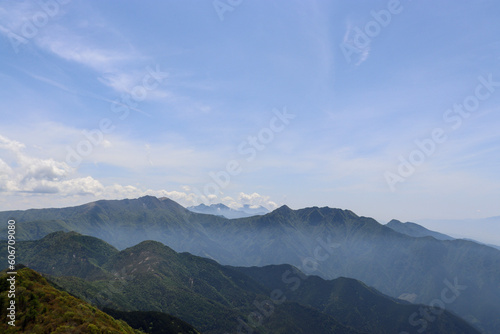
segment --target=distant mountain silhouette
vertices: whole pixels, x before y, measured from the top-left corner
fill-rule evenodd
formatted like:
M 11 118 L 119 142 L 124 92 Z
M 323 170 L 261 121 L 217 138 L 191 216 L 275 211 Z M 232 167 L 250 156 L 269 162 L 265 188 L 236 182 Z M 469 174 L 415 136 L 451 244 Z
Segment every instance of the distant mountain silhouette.
M 429 230 L 422 226 L 415 223 L 409 222 L 403 223 L 394 219 L 385 225 L 396 231 L 405 234 L 409 236 L 418 237 L 423 237 L 430 236 L 435 238 L 439 240 L 452 240 L 456 239 L 444 234 Z
M 416 223 L 426 226 L 434 230 L 443 232 L 455 238 L 459 238 L 477 240 L 481 243 L 491 245 L 496 248 L 500 247 L 500 236 L 496 232 L 500 223 L 500 216 L 496 216 L 494 217 L 471 219 L 425 219 L 416 221 Z
M 201 205 L 187 207 L 187 209 L 193 212 L 221 216 L 231 219 L 248 217 L 258 215 L 263 215 L 269 213 L 269 210 L 261 206 L 254 208 L 247 204 L 239 209 L 233 209 L 221 203 L 217 204 L 212 204 L 208 206 L 202 203 Z

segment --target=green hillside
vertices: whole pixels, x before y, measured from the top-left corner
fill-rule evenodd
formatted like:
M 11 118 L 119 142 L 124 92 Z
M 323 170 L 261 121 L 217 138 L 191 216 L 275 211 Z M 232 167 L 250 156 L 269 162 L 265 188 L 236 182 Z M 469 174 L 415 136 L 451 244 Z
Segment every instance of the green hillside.
M 200 334 L 200 332 L 195 329 L 190 325 L 183 321 L 164 313 L 158 312 L 148 312 L 134 311 L 130 312 L 120 311 L 108 308 L 102 310 L 116 319 L 120 319 L 126 322 L 133 328 L 139 329 L 150 334 Z
M 240 323 L 238 319 L 243 319 L 247 323 L 249 314 L 257 310 L 253 304 L 254 300 L 264 300 L 269 291 L 245 275 L 233 269 L 219 265 L 214 261 L 202 258 L 186 253 L 179 254 L 168 247 L 154 241 L 146 241 L 111 256 L 103 267 L 112 275 L 111 279 L 84 280 L 79 278 L 51 277 L 56 283 L 72 293 L 102 306 L 123 310 L 150 311 L 164 312 L 180 318 L 198 328 L 204 333 L 220 333 L 236 331 Z M 311 333 L 360 333 L 342 325 L 332 317 L 296 303 L 277 309 L 269 319 L 257 320 L 251 325 L 255 333 L 274 333 L 281 329 L 292 333 L 303 324 L 311 323 L 316 319 L 321 319 L 330 329 L 326 332 L 322 329 Z
M 15 326 L 8 325 L 7 319 L 7 308 L 11 300 L 8 296 L 9 286 L 7 279 L 12 275 L 7 275 L 5 271 L 0 273 L 0 316 L 3 320 L 0 324 L 0 332 L 5 333 L 97 333 L 141 333 L 133 329 L 123 321 L 115 319 L 91 305 L 51 286 L 40 274 L 28 268 L 23 268 L 17 270 L 16 281 L 16 294 L 15 301 L 16 311 Z

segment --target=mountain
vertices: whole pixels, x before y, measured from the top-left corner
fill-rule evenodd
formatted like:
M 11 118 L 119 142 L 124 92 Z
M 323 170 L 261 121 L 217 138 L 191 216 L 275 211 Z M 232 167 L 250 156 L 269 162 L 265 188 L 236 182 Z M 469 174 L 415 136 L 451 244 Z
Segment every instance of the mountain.
M 208 206 L 202 203 L 201 205 L 187 207 L 188 210 L 192 212 L 199 213 L 214 215 L 218 216 L 222 216 L 229 219 L 243 218 L 258 215 L 263 215 L 269 213 L 269 210 L 261 206 L 254 208 L 247 204 L 246 204 L 241 208 L 237 210 L 230 208 L 223 204 L 212 204 Z
M 202 254 L 205 249 L 212 249 L 231 256 L 223 247 L 210 241 L 204 233 L 205 227 L 228 219 L 204 214 L 193 213 L 170 199 L 147 196 L 138 199 L 112 200 L 102 200 L 78 206 L 58 209 L 33 209 L 22 211 L 12 211 L 0 212 L 0 219 L 13 219 L 17 221 L 16 236 L 17 240 L 37 240 L 54 231 L 73 231 L 103 239 L 119 249 L 124 249 L 145 240 L 154 240 L 163 242 L 180 251 L 185 250 L 185 245 L 195 246 L 197 249 L 191 252 Z M 0 229 L 1 235 L 7 235 L 7 227 L 3 225 Z
M 487 246 L 500 250 L 500 246 L 491 244 L 486 244 L 473 239 L 465 238 L 462 239 L 465 240 L 466 240 L 481 244 Z
M 451 240 L 456 239 L 447 235 L 437 232 L 429 230 L 422 226 L 415 223 L 409 222 L 403 223 L 394 219 L 385 225 L 388 227 L 394 230 L 394 231 L 414 237 L 424 237 L 429 236 L 433 237 L 438 240 Z
M 422 307 L 388 297 L 356 280 L 342 277 L 332 280 L 324 280 L 317 276 L 305 276 L 294 267 L 287 265 L 273 265 L 264 267 L 242 267 L 236 268 L 270 289 L 278 289 L 286 292 L 287 300 L 295 301 L 319 310 L 325 313 L 336 317 L 343 325 L 353 327 L 360 330 L 375 334 L 396 333 L 403 331 L 414 332 L 424 328 L 425 332 L 464 333 L 477 332 L 474 328 L 456 315 L 429 307 L 425 308 L 429 314 L 438 315 L 431 322 L 422 317 L 416 322 L 416 316 Z M 411 319 L 415 317 L 414 321 L 399 322 L 394 319 Z
M 486 244 L 473 239 L 467 238 L 454 238 L 450 236 L 438 232 L 432 231 L 422 226 L 415 223 L 409 222 L 403 223 L 394 219 L 385 225 L 400 233 L 415 237 L 420 237 L 431 236 L 439 240 L 448 240 L 461 239 L 465 240 L 470 241 L 484 245 L 500 250 L 500 246 L 491 244 Z M 472 225 L 473 223 L 468 222 Z
M 37 241 L 28 241 L 17 246 L 21 248 L 22 252 L 17 255 L 19 259 L 23 260 L 23 264 L 31 268 L 44 273 L 57 276 L 63 275 L 79 277 L 89 279 L 98 279 L 109 278 L 109 275 L 102 267 L 109 257 L 117 253 L 117 249 L 97 238 L 83 235 L 73 232 L 54 232 Z
M 5 333 L 131 333 L 143 333 L 133 329 L 123 321 L 115 319 L 84 301 L 74 297 L 63 291 L 59 291 L 51 285 L 38 273 L 28 268 L 18 267 L 15 277 L 15 299 L 10 299 L 10 284 L 7 279 L 13 276 L 4 271 L 0 273 L 0 316 L 2 320 L 0 324 L 0 332 Z M 10 311 L 8 310 L 11 300 L 15 300 L 15 326 L 8 325 Z
M 419 220 L 416 222 L 433 230 L 446 233 L 455 238 L 464 238 L 476 240 L 493 247 L 500 247 L 500 237 L 496 231 L 497 226 L 500 224 L 500 216 L 475 219 L 427 219 Z M 461 235 L 456 233 L 457 230 L 461 231 Z
M 145 240 L 156 240 L 168 245 L 177 252 L 187 252 L 216 260 L 220 263 L 235 266 L 261 266 L 287 263 L 295 266 L 307 274 L 314 274 L 326 279 L 349 277 L 359 280 L 389 296 L 424 304 L 436 303 L 457 314 L 485 333 L 500 333 L 500 251 L 474 242 L 463 240 L 439 240 L 429 237 L 413 237 L 395 231 L 371 218 L 359 216 L 348 210 L 314 207 L 296 210 L 283 206 L 265 215 L 230 220 L 212 215 L 193 213 L 172 201 L 149 196 L 132 200 L 110 201 L 99 201 L 72 208 L 0 212 L 0 220 L 17 219 L 17 236 L 22 240 L 38 239 L 51 230 L 71 230 L 101 238 L 119 249 L 131 246 Z M 450 290 L 457 292 L 456 298 L 443 298 Z M 1 235 L 7 235 L 4 227 Z
M 412 323 L 408 320 L 424 307 L 388 297 L 356 280 L 341 278 L 329 282 L 317 277 L 308 277 L 292 266 L 286 265 L 257 268 L 237 268 L 220 265 L 214 261 L 184 253 L 178 254 L 168 247 L 153 241 L 146 241 L 120 252 L 108 252 L 107 259 L 100 264 L 93 260 L 93 265 L 106 271 L 107 275 L 99 277 L 94 276 L 95 269 L 85 266 L 89 273 L 78 271 L 80 278 L 67 276 L 75 272 L 70 262 L 67 272 L 59 273 L 60 277 L 50 276 L 51 280 L 74 295 L 92 302 L 100 307 L 111 307 L 110 315 L 126 320 L 133 327 L 151 331 L 162 328 L 157 323 L 168 321 L 169 315 L 146 311 L 167 312 L 193 324 L 204 333 L 215 333 L 234 332 L 239 327 L 257 333 L 384 333 L 415 330 L 425 325 L 420 315 Z M 56 232 L 39 241 L 18 243 L 18 254 L 24 254 L 27 247 L 42 249 L 41 245 L 61 251 L 53 253 L 54 261 L 66 261 L 68 250 L 81 249 L 80 258 L 91 259 L 94 255 L 93 247 L 105 250 L 110 245 L 95 238 L 78 235 L 73 232 L 67 233 Z M 427 333 L 448 333 L 450 328 L 456 333 L 478 333 L 475 329 L 449 312 L 426 307 L 426 311 L 439 315 L 432 321 L 425 322 Z M 40 271 L 53 271 L 51 265 L 38 261 L 46 254 L 33 252 L 26 258 L 20 256 L 19 261 L 41 264 Z M 146 326 L 152 319 L 156 319 L 151 326 Z
M 159 312 L 133 311 L 129 312 L 116 310 L 108 308 L 104 308 L 103 311 L 113 317 L 113 318 L 123 320 L 133 328 L 138 329 L 150 334 L 202 334 L 187 323 L 167 314 Z
M 310 333 L 337 333 L 356 334 L 363 333 L 341 325 L 336 319 L 317 310 L 294 302 L 286 302 L 268 317 L 255 318 L 252 323 L 248 315 L 259 314 L 259 308 L 253 304 L 266 299 L 269 291 L 247 276 L 232 268 L 221 266 L 214 261 L 184 253 L 179 254 L 163 244 L 153 241 L 145 241 L 137 245 L 117 253 L 109 255 L 107 261 L 100 267 L 108 273 L 107 278 L 93 276 L 94 269 L 87 267 L 89 275 L 81 272 L 80 278 L 67 276 L 75 271 L 69 266 L 68 272 L 58 276 L 49 276 L 54 283 L 73 294 L 98 306 L 122 311 L 142 311 L 130 314 L 120 313 L 119 317 L 128 320 L 137 316 L 158 317 L 155 313 L 143 313 L 149 311 L 168 313 L 196 326 L 205 334 L 233 332 L 242 326 L 252 328 L 254 333 L 295 333 L 297 328 L 302 328 Z M 60 249 L 60 254 L 53 254 L 55 260 L 67 258 L 67 250 L 77 248 L 89 241 L 95 245 L 94 238 L 77 238 L 67 237 L 67 233 L 74 236 L 74 232 L 66 233 L 56 232 L 39 241 L 18 243 L 18 254 L 24 254 L 25 247 L 36 247 L 40 244 L 52 243 L 52 248 Z M 29 258 L 19 257 L 19 261 L 45 264 L 37 259 L 42 254 L 30 253 Z M 82 258 L 90 258 L 93 252 L 87 247 L 87 254 L 81 253 Z M 50 266 L 38 268 L 41 272 L 54 270 Z M 106 247 L 106 243 L 102 241 L 99 248 Z M 312 326 L 318 320 L 322 325 Z M 140 322 L 146 321 L 141 317 Z

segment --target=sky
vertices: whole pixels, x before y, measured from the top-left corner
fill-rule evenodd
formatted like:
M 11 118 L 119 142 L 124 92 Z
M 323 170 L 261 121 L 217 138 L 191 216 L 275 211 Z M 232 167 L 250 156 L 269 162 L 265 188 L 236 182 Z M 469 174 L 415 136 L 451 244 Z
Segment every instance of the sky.
M 74 206 L 101 199 L 135 198 L 146 195 L 170 198 L 185 206 L 221 202 L 236 209 L 244 204 L 262 205 L 271 210 L 285 204 L 294 209 L 313 206 L 341 208 L 385 222 L 394 218 L 405 222 L 421 219 L 474 219 L 500 215 L 500 26 L 498 1 L 396 1 L 231 0 L 199 1 L 121 1 L 38 0 L 0 2 L 0 210 Z

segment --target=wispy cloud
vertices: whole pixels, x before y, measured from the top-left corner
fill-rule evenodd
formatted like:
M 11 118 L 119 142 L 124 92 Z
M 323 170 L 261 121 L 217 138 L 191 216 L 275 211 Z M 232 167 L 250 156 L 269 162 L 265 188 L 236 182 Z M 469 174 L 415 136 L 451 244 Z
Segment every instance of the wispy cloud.
M 76 62 L 99 71 L 109 71 L 125 61 L 130 59 L 126 52 L 122 52 L 113 50 L 102 49 L 92 45 L 87 44 L 81 37 L 68 35 L 67 32 L 62 32 L 56 36 L 45 36 L 39 39 L 38 43 L 41 47 L 66 60 Z

